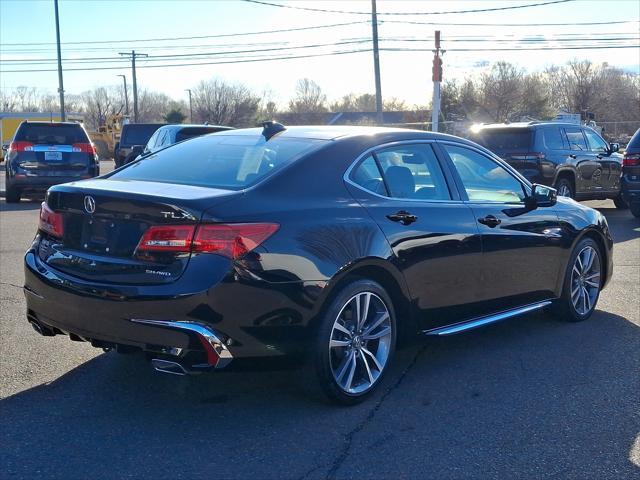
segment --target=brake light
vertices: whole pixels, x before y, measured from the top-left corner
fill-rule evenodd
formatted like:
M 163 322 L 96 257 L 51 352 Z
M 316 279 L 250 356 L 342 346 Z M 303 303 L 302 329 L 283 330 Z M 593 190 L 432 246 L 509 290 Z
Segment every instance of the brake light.
M 26 151 L 33 151 L 34 147 L 34 144 L 30 142 L 22 141 L 14 141 L 10 143 L 9 147 L 9 151 L 21 152 Z
M 62 238 L 64 233 L 63 220 L 63 214 L 55 212 L 49 208 L 46 202 L 42 202 L 40 211 L 39 224 L 39 229 L 55 237 Z
M 191 225 L 152 226 L 145 232 L 137 247 L 138 253 L 153 252 L 163 252 L 184 253 L 188 252 L 201 253 L 213 253 L 225 256 L 234 260 L 253 250 L 279 229 L 279 225 L 270 223 L 246 223 L 242 224 L 204 224 L 199 226 Z
M 193 251 L 203 253 L 215 253 L 235 260 L 253 250 L 278 230 L 279 225 L 271 223 L 247 223 L 243 224 L 204 224 L 199 227 L 193 241 Z
M 640 166 L 640 153 L 636 153 L 630 154 L 628 153 L 624 155 L 623 160 L 623 166 Z
M 94 155 L 96 154 L 96 150 L 93 144 L 89 143 L 74 143 L 72 146 L 72 151 L 74 152 L 89 153 Z
M 137 247 L 137 252 L 173 252 L 177 253 L 184 252 L 190 252 L 195 229 L 195 225 L 177 225 L 175 226 L 152 226 L 145 232 Z

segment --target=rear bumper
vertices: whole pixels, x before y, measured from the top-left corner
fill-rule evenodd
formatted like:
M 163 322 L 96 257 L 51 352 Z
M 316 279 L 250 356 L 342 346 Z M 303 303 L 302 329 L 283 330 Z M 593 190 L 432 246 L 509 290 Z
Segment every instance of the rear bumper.
M 65 183 L 74 182 L 84 179 L 90 178 L 93 176 L 89 172 L 85 172 L 76 176 L 15 176 L 11 177 L 8 183 L 14 188 L 16 188 L 22 191 L 46 191 L 49 187 Z
M 25 254 L 25 293 L 28 318 L 58 333 L 68 334 L 73 340 L 85 340 L 97 347 L 129 347 L 152 354 L 156 358 L 175 360 L 193 366 L 222 368 L 231 360 L 304 354 L 310 329 L 309 321 L 315 313 L 315 303 L 311 298 L 320 294 L 317 285 L 305 285 L 302 281 L 280 284 L 241 278 L 236 270 L 214 285 L 206 285 L 207 278 L 199 278 L 200 285 L 186 274 L 172 284 L 141 287 L 93 283 L 68 276 L 42 263 L 32 249 Z
M 640 203 L 640 177 L 636 177 L 639 179 L 637 181 L 631 180 L 628 175 L 624 175 L 622 181 L 622 186 L 621 190 L 623 198 L 627 203 Z

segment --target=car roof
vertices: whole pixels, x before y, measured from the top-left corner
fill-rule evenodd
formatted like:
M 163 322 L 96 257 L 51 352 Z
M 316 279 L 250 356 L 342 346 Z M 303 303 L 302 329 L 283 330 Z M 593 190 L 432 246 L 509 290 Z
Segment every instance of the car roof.
M 567 127 L 565 126 L 578 127 L 584 127 L 586 126 L 568 122 L 550 121 L 532 121 L 530 122 L 497 123 L 491 124 L 485 124 L 477 125 L 473 127 L 475 131 L 498 129 L 502 130 L 505 129 L 517 129 L 530 128 L 532 129 L 547 126 L 560 126 Z
M 418 139 L 460 139 L 449 135 L 418 130 L 398 128 L 359 126 L 336 126 L 313 125 L 309 126 L 289 126 L 283 131 L 276 135 L 280 138 L 297 138 L 327 140 L 336 140 L 344 138 L 363 137 L 370 137 L 376 135 L 387 135 L 391 136 L 395 133 L 403 137 L 410 137 Z M 216 135 L 241 136 L 261 136 L 263 128 L 246 128 L 240 129 L 228 130 L 216 133 Z
M 76 122 L 62 122 L 58 121 L 54 122 L 46 121 L 32 121 L 26 120 L 21 123 L 21 124 L 40 126 L 82 126 L 80 123 Z
M 234 128 L 232 127 L 220 125 L 202 124 L 170 124 L 162 126 L 159 130 L 179 130 L 187 128 L 201 128 L 220 129 L 230 130 Z

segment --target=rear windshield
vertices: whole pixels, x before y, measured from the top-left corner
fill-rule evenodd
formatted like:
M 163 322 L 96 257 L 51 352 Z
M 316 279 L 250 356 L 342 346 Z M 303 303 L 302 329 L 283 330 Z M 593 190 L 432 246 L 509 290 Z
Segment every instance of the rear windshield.
M 235 190 L 246 188 L 327 142 L 322 140 L 281 138 L 273 138 L 267 142 L 262 136 L 242 136 L 214 135 L 194 139 L 159 151 L 131 164 L 126 168 L 113 174 L 110 178 L 124 180 L 138 180 L 208 187 Z
M 148 141 L 155 132 L 157 130 L 164 125 L 160 124 L 137 124 L 133 125 L 125 125 L 121 141 L 121 144 L 130 145 L 146 145 Z
M 473 134 L 472 139 L 490 150 L 503 152 L 514 151 L 524 151 L 531 149 L 532 139 L 532 130 L 526 129 L 506 129 L 502 130 L 492 129 L 485 129 Z
M 208 127 L 187 127 L 189 128 L 184 128 L 178 131 L 176 135 L 176 142 L 178 142 L 191 138 L 221 131 L 228 130 L 224 128 Z
M 26 141 L 38 145 L 71 145 L 75 143 L 89 143 L 88 137 L 83 129 L 80 125 L 56 124 L 45 124 L 23 123 L 19 128 L 15 136 L 15 141 Z
M 633 136 L 627 146 L 627 150 L 629 149 L 640 150 L 640 129 L 638 129 Z

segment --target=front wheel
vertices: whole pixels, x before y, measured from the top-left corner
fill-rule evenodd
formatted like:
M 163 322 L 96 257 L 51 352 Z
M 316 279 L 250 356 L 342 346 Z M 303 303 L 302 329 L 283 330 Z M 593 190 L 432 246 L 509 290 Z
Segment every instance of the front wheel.
M 617 209 L 624 209 L 622 210 L 629 208 L 629 206 L 627 202 L 622 198 L 622 195 L 619 195 L 613 199 L 614 204 Z
M 560 178 L 556 183 L 555 188 L 557 191 L 557 195 L 559 196 L 573 198 L 575 194 L 573 190 L 573 186 L 571 182 L 566 178 Z
M 314 359 L 315 369 L 324 393 L 335 402 L 348 405 L 359 403 L 372 393 L 379 384 L 389 365 L 395 349 L 396 337 L 396 322 L 392 303 L 387 293 L 378 283 L 368 280 L 355 280 L 342 288 L 332 301 L 321 321 L 315 346 Z
M 572 254 L 566 270 L 562 297 L 558 299 L 554 309 L 565 321 L 576 322 L 586 320 L 593 314 L 598 300 L 602 282 L 602 261 L 599 247 L 593 239 L 585 238 L 578 243 Z

